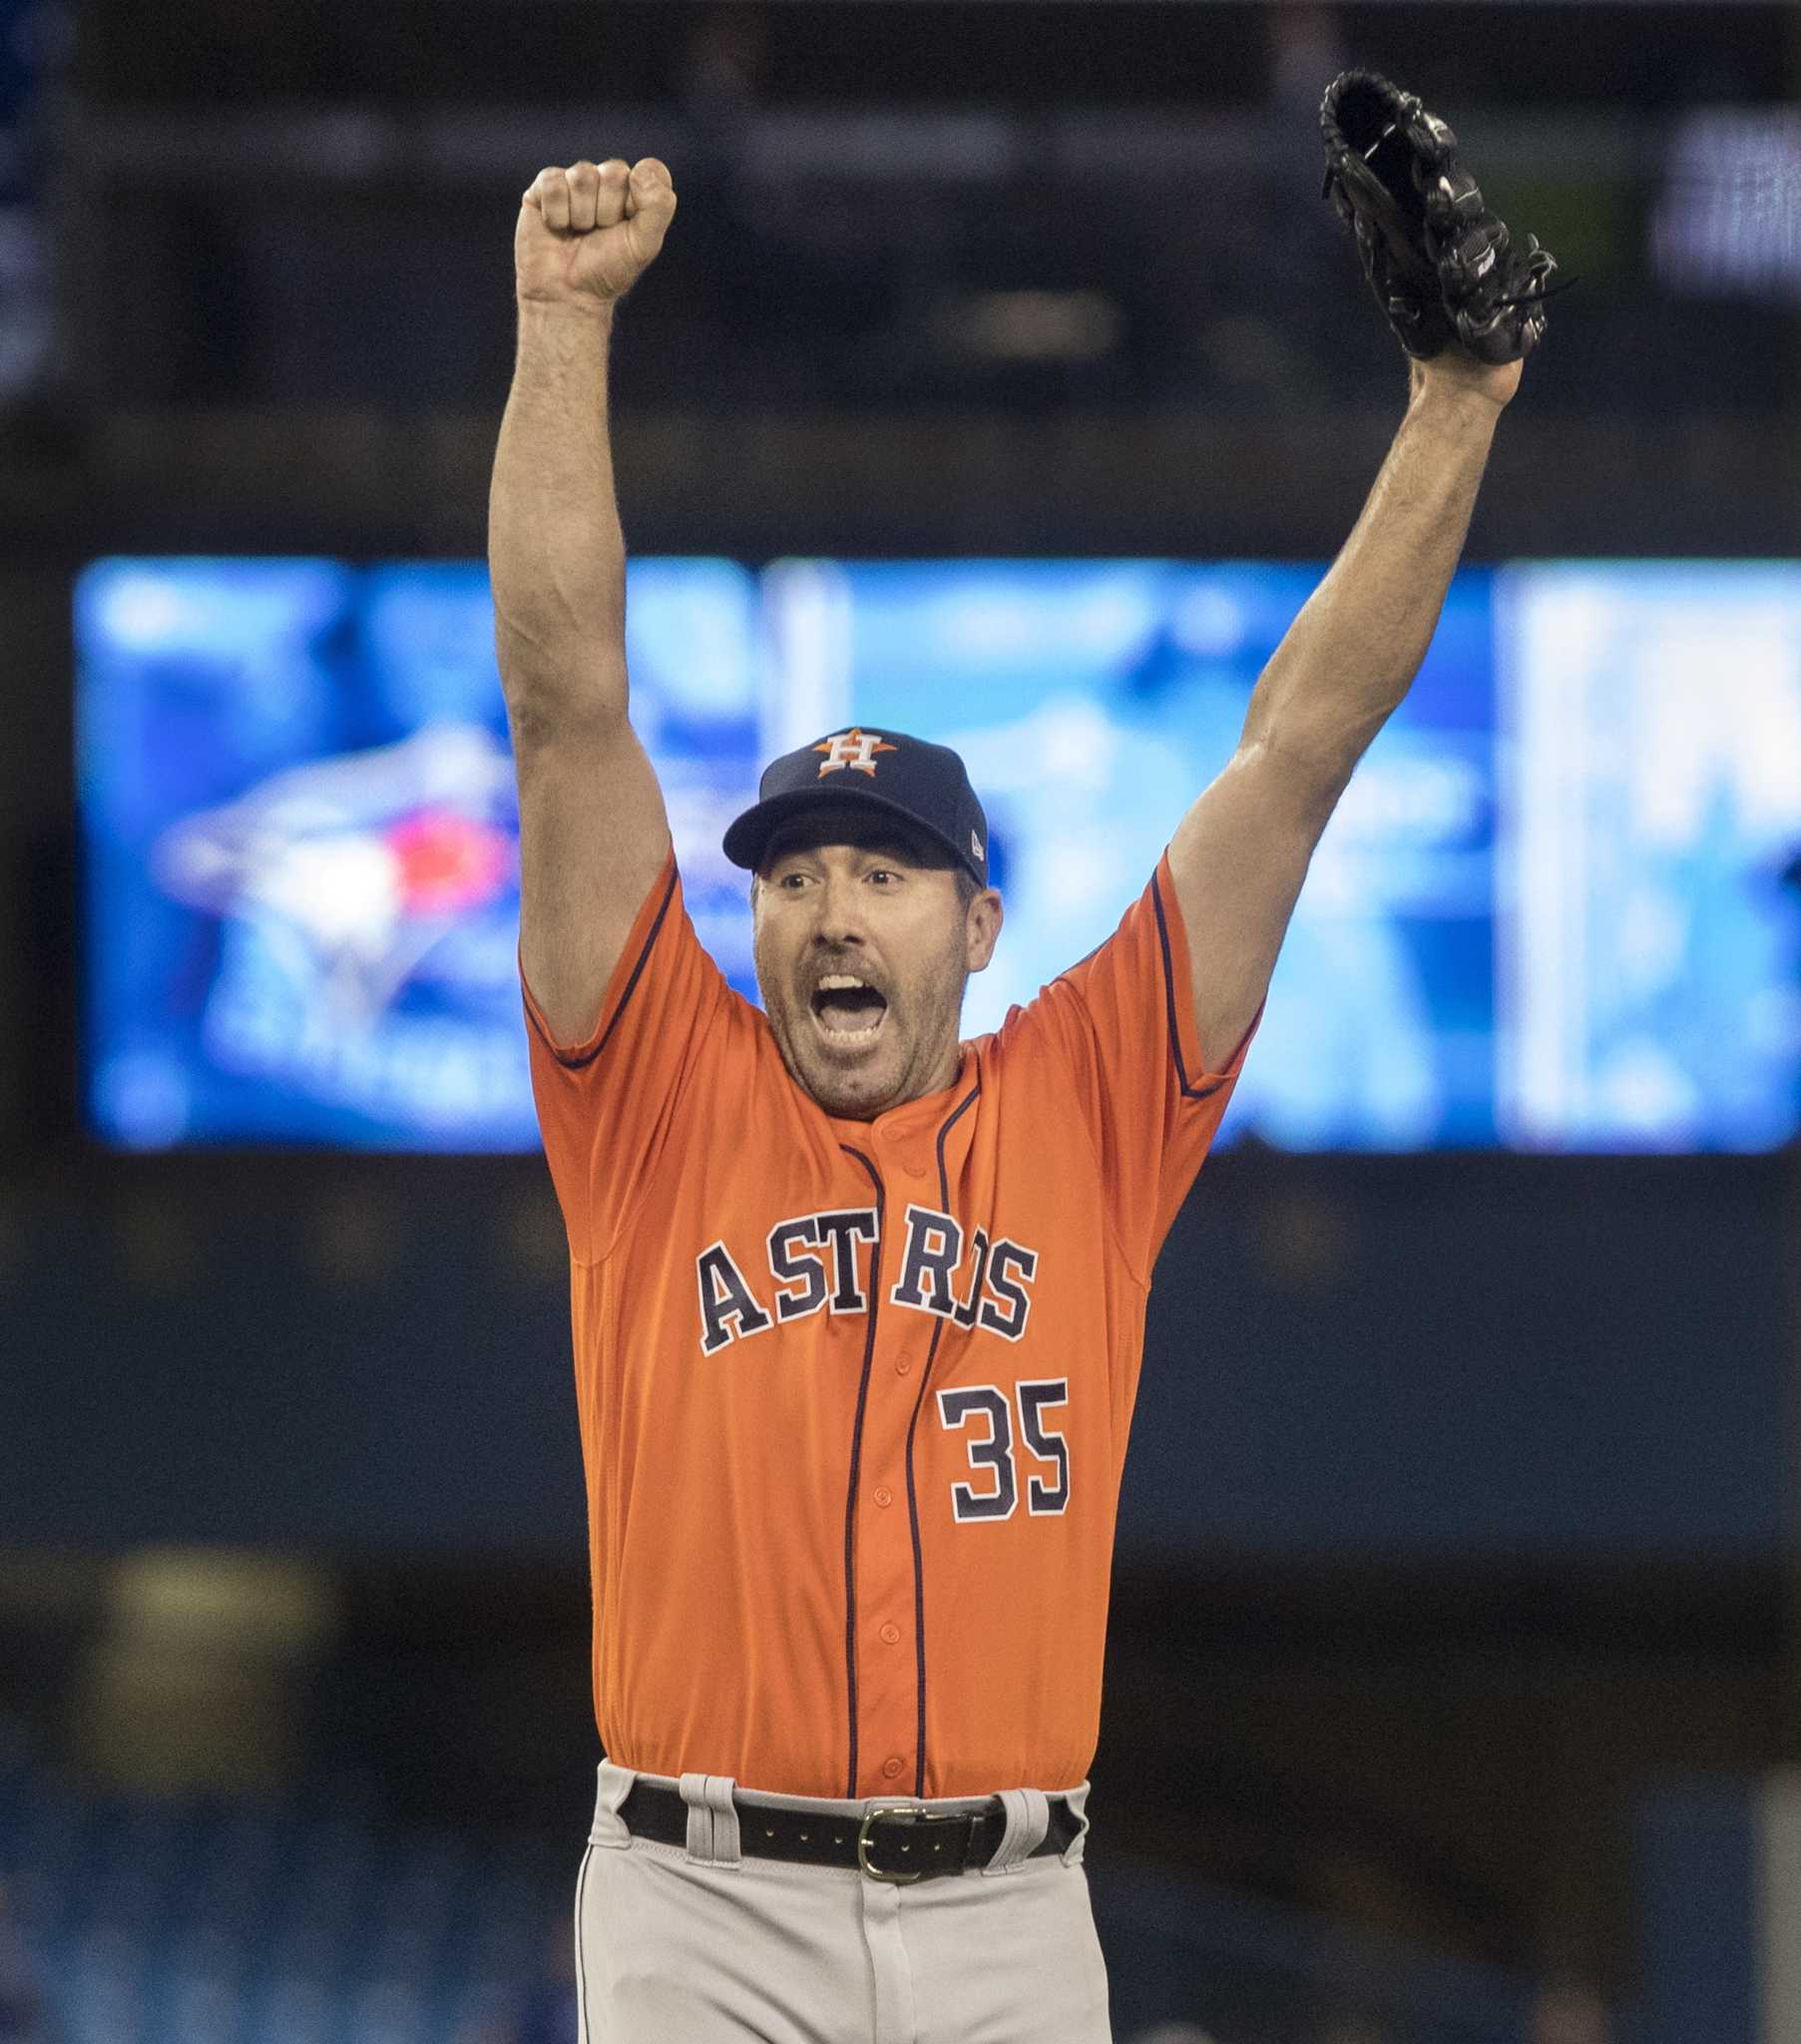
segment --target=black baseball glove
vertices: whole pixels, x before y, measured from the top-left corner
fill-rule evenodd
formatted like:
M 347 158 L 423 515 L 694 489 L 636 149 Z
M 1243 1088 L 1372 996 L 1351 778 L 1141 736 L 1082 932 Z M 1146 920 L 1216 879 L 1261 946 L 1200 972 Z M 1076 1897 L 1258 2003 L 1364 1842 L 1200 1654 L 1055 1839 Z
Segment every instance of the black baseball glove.
M 1507 227 L 1487 208 L 1475 180 L 1457 161 L 1457 138 L 1445 123 L 1383 76 L 1350 69 L 1331 82 L 1319 116 L 1328 160 L 1323 190 L 1355 237 L 1360 259 L 1378 301 L 1409 355 L 1428 360 L 1455 342 L 1491 365 L 1517 360 L 1531 352 L 1545 333 L 1547 284 L 1557 264 L 1530 235 L 1524 253 L 1513 249 Z

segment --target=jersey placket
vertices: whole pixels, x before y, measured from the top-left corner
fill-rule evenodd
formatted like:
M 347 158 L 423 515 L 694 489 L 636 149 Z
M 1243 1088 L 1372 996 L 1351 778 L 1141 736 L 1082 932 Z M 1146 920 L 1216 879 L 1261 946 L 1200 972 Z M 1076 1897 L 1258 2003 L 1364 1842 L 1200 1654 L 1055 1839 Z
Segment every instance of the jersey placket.
M 915 1793 L 920 1720 L 917 1557 L 908 1505 L 907 1443 L 932 1334 L 932 1322 L 891 1303 L 900 1230 L 909 1200 L 930 1200 L 930 1129 L 890 1135 L 874 1130 L 869 1162 L 878 1179 L 882 1222 L 881 1284 L 871 1292 L 872 1340 L 851 1516 L 854 1531 L 857 1775 L 853 1795 Z

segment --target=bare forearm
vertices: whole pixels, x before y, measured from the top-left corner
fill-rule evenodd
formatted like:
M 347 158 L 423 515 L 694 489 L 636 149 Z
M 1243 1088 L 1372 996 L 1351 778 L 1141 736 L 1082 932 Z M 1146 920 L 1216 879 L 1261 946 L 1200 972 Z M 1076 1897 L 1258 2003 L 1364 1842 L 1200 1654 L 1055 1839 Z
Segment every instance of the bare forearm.
M 521 303 L 516 370 L 497 445 L 490 495 L 489 554 L 501 670 L 510 707 L 548 702 L 571 711 L 596 708 L 595 692 L 618 693 L 617 710 L 624 712 L 625 549 L 616 504 L 609 429 L 607 381 L 613 314 L 611 305 L 550 306 Z
M 1356 525 L 1333 566 L 1298 616 L 1260 678 L 1246 716 L 1245 744 L 1267 743 L 1305 766 L 1326 800 L 1335 799 L 1367 746 L 1405 695 L 1425 655 L 1462 549 L 1501 410 L 1468 389 L 1435 387 L 1416 371 L 1408 411 Z

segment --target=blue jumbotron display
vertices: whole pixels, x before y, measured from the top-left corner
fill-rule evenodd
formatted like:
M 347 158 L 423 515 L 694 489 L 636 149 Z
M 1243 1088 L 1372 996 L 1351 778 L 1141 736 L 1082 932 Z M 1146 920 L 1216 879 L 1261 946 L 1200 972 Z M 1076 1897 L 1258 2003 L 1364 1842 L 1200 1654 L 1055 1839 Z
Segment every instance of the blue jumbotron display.
M 1789 1139 L 1801 1117 L 1801 568 L 1643 564 L 1532 564 L 1460 575 L 1416 687 L 1367 757 L 1318 849 L 1274 978 L 1266 1019 L 1220 1136 L 1296 1149 L 1761 1149 Z M 461 1151 L 535 1148 L 517 974 L 517 817 L 485 572 L 473 562 L 356 568 L 324 560 L 103 560 L 78 585 L 80 790 L 89 856 L 84 1092 L 91 1128 L 117 1148 L 262 1144 Z M 735 986 L 754 999 L 745 878 L 718 849 L 764 759 L 841 724 L 893 725 L 958 747 L 986 803 L 1007 925 L 994 964 L 970 983 L 964 1034 L 979 1034 L 1108 934 L 1194 796 L 1230 757 L 1257 674 L 1318 579 L 1318 566 L 1141 562 L 781 562 L 759 575 L 728 560 L 648 558 L 631 565 L 629 646 L 636 723 L 659 768 L 696 928 Z

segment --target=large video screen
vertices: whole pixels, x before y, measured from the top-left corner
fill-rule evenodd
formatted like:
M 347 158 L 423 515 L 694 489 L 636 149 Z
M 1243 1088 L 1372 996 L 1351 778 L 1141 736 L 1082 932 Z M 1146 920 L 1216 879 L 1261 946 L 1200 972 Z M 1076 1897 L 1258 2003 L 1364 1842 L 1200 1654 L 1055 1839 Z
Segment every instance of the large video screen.
M 1502 603 L 1507 757 L 1505 891 L 1516 906 L 1503 951 L 1498 1029 L 1502 1137 L 1521 1148 L 1754 1151 L 1779 1146 L 1801 1130 L 1801 569 L 1791 564 L 1561 563 L 1519 567 L 1509 576 Z
M 1257 676 L 1323 572 L 1318 566 L 963 562 L 896 564 L 786 563 L 770 576 L 771 641 L 781 669 L 805 668 L 797 690 L 817 731 L 842 721 L 925 731 L 961 752 L 989 815 L 991 856 L 1008 914 L 994 962 L 969 985 L 965 1028 L 981 1032 L 1102 940 L 1145 881 L 1187 804 L 1230 759 Z M 1254 1055 L 1248 1059 L 1220 1140 L 1255 1134 L 1285 1148 L 1406 1149 L 1494 1142 L 1494 718 L 1490 577 L 1475 571 L 1458 578 L 1416 686 L 1364 764 L 1319 845 L 1278 963 Z
M 1801 567 L 1564 562 L 1462 572 L 1411 695 L 1372 748 L 1319 845 L 1277 968 L 1262 1030 L 1219 1137 L 1296 1149 L 1766 1149 L 1801 1125 Z M 89 858 L 84 1096 L 95 1134 L 119 1148 L 270 1144 L 444 1150 L 535 1147 L 517 978 L 517 815 L 485 573 L 479 564 L 158 559 L 97 562 L 78 586 L 80 787 Z M 723 559 L 644 559 L 630 566 L 628 647 L 636 724 L 660 772 L 696 928 L 736 988 L 755 999 L 745 879 L 718 846 L 766 759 L 845 724 L 904 729 L 957 747 L 985 803 L 1007 923 L 994 963 L 970 982 L 964 1034 L 982 1033 L 1105 936 L 1144 881 L 1187 804 L 1230 758 L 1254 682 L 1324 565 L 1067 561 L 779 562 L 759 573 Z
M 485 568 L 469 562 L 352 569 L 329 561 L 105 560 L 78 587 L 79 780 L 88 855 L 84 1073 L 88 1118 L 103 1140 L 127 1149 L 257 1143 L 461 1151 L 529 1149 L 537 1144 L 517 976 L 518 814 Z M 630 649 L 640 727 L 656 754 L 697 926 L 736 984 L 752 989 L 743 878 L 717 851 L 724 823 L 754 795 L 758 736 L 751 659 L 758 592 L 750 574 L 729 561 L 648 561 L 632 570 Z

